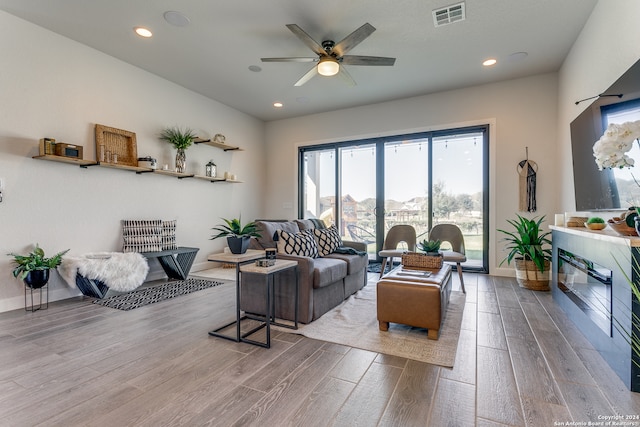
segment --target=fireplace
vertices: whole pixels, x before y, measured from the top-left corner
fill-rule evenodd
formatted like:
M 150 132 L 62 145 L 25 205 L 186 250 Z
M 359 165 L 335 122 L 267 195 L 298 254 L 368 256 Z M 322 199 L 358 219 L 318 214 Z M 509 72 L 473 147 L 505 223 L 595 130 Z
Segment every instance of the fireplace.
M 584 312 L 591 321 L 610 337 L 612 336 L 612 271 L 592 261 L 558 247 L 558 275 L 557 286 L 578 308 Z

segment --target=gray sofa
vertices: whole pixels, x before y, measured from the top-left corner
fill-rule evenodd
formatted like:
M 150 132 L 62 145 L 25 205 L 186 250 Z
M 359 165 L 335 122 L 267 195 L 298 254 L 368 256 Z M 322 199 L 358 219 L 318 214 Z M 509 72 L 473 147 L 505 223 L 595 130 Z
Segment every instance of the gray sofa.
M 366 273 L 368 260 L 367 255 L 331 253 L 323 257 L 314 258 L 306 256 L 278 253 L 277 258 L 298 261 L 299 301 L 299 322 L 308 323 L 320 317 L 366 285 L 367 277 Z M 316 220 L 273 221 L 256 220 L 257 228 L 262 238 L 252 238 L 250 248 L 259 250 L 278 247 L 273 235 L 279 230 L 295 233 L 304 230 L 323 227 L 323 223 Z M 283 319 L 294 320 L 295 278 L 291 269 L 276 275 L 275 297 L 276 317 Z M 264 289 L 264 276 L 243 273 L 241 293 L 241 309 L 247 312 L 257 314 L 265 314 Z M 362 252 L 367 251 L 364 243 L 343 241 L 343 246 Z

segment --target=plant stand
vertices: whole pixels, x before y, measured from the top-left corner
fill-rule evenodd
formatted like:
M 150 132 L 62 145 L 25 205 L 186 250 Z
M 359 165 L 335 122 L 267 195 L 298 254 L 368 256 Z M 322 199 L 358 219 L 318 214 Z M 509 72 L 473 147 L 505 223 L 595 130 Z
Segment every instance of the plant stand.
M 34 312 L 42 309 L 43 310 L 48 309 L 49 296 L 48 287 L 48 283 L 43 286 L 35 289 L 32 287 L 25 285 L 25 311 L 30 312 Z M 34 293 L 36 293 L 36 300 L 39 296 L 39 301 L 38 306 L 34 305 Z M 43 288 L 46 293 L 46 300 L 43 305 Z M 32 305 L 28 306 L 28 294 L 30 294 L 30 300 L 31 304 Z M 29 289 L 29 292 L 26 291 Z

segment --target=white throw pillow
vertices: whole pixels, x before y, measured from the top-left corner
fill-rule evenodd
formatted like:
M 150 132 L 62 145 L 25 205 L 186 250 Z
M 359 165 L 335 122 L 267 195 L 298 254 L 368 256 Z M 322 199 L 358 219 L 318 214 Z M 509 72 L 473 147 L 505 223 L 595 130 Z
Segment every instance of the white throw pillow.
M 324 229 L 314 229 L 313 231 L 316 242 L 317 243 L 319 256 L 322 257 L 332 253 L 339 247 L 342 246 L 342 242 L 340 234 L 334 224 L 328 228 Z
M 316 241 L 312 234 L 308 231 L 302 231 L 298 233 L 289 233 L 278 229 L 278 235 L 277 248 L 279 253 L 305 256 L 313 258 L 318 258 L 318 249 Z

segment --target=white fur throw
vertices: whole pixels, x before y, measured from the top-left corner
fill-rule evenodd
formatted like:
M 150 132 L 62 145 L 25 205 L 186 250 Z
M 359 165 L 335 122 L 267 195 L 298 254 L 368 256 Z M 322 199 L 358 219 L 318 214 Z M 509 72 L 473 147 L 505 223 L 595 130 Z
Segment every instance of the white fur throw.
M 129 253 L 109 252 L 87 254 L 80 257 L 65 257 L 60 267 L 60 274 L 71 288 L 76 286 L 76 273 L 88 279 L 98 280 L 114 291 L 122 292 L 126 292 L 134 290 L 140 286 L 144 281 L 149 270 L 147 261 L 141 254 L 133 252 Z

